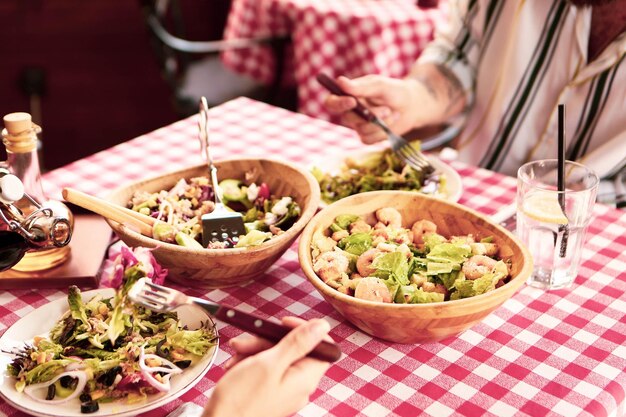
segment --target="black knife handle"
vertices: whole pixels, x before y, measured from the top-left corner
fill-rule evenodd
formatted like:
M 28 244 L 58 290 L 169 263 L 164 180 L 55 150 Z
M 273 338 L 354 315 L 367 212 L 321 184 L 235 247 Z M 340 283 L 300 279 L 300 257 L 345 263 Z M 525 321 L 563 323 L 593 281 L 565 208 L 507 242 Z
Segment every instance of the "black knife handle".
M 220 307 L 215 313 L 215 317 L 220 320 L 275 343 L 279 341 L 293 329 L 284 325 L 263 319 L 259 317 L 233 308 L 225 307 Z M 336 343 L 325 341 L 321 341 L 307 356 L 329 362 L 335 362 L 341 357 L 341 351 L 339 347 Z
M 356 107 L 352 110 L 359 116 L 365 120 L 369 122 L 376 123 L 377 117 L 371 110 L 364 105 L 362 103 L 358 98 L 345 92 L 336 82 L 335 80 L 324 73 L 318 73 L 316 77 L 319 83 L 323 86 L 330 92 L 336 95 L 353 97 L 357 103 Z

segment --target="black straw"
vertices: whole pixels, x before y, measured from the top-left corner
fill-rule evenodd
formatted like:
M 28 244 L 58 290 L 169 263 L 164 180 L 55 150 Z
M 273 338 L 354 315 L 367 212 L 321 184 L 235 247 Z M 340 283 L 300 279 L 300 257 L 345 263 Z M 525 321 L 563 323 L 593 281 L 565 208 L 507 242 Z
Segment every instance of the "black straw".
M 557 180 L 558 200 L 559 205 L 565 217 L 567 218 L 565 208 L 565 151 L 564 128 L 564 117 L 565 109 L 563 104 L 559 104 L 558 107 L 558 176 Z M 568 224 L 563 225 L 559 225 L 559 232 L 563 233 L 560 247 L 559 256 L 561 257 L 565 257 L 569 232 Z

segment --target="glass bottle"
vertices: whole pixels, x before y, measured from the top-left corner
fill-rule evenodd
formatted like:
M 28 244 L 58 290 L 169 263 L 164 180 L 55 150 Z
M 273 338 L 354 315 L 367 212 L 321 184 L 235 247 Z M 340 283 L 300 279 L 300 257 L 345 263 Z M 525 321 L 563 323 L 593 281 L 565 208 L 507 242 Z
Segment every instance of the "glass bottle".
M 67 219 L 73 228 L 73 216 L 67 206 L 59 201 L 48 199 L 45 195 L 42 184 L 37 149 L 37 134 L 41 131 L 40 127 L 33 123 L 30 114 L 21 112 L 7 114 L 3 119 L 5 128 L 2 132 L 3 142 L 6 148 L 7 154 L 6 166 L 10 172 L 22 181 L 26 193 L 44 208 L 50 209 L 55 217 Z M 49 249 L 29 251 L 19 263 L 12 268 L 15 270 L 25 272 L 45 270 L 60 265 L 68 260 L 70 256 L 70 247 L 66 246 Z M 26 217 L 38 209 L 27 197 L 13 203 Z M 43 217 L 41 221 L 48 221 Z

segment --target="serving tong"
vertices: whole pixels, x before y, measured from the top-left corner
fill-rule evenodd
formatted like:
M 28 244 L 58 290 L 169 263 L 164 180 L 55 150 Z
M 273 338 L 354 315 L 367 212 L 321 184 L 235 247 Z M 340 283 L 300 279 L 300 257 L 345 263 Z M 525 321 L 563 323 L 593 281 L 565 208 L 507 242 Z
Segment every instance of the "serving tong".
M 347 93 L 330 77 L 323 73 L 319 73 L 316 77 L 319 83 L 333 94 L 341 96 L 349 96 L 355 98 L 357 105 L 352 111 L 365 120 L 378 126 L 385 132 L 390 143 L 392 151 L 412 168 L 423 173 L 426 178 L 435 172 L 435 168 L 428 160 L 424 154 L 413 147 L 407 140 L 393 132 L 388 125 L 368 108 L 357 98 Z
M 134 302 L 156 312 L 168 312 L 182 305 L 196 305 L 203 309 L 217 319 L 275 343 L 279 341 L 293 329 L 288 327 L 233 308 L 220 305 L 201 298 L 189 296 L 178 290 L 152 283 L 149 278 L 142 278 L 132 286 L 128 293 L 129 298 Z M 335 362 L 341 357 L 341 350 L 337 344 L 322 340 L 307 356 L 329 362 Z
M 213 189 L 215 206 L 213 211 L 205 214 L 201 216 L 202 228 L 203 246 L 207 248 L 210 243 L 219 242 L 236 243 L 239 239 L 239 237 L 246 234 L 242 213 L 228 210 L 221 200 L 221 192 L 217 177 L 217 169 L 212 160 L 209 148 L 208 125 L 208 105 L 205 97 L 201 97 L 199 109 L 199 138 L 202 152 L 208 166 Z

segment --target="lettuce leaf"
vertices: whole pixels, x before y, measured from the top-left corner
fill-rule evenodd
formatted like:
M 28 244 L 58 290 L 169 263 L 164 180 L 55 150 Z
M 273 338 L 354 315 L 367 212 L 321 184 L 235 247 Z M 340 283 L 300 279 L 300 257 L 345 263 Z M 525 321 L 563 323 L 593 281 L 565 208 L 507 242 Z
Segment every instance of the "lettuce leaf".
M 68 359 L 59 359 L 46 362 L 38 365 L 26 373 L 25 378 L 26 386 L 34 383 L 46 382 L 48 381 L 63 371 L 65 367 L 75 361 Z
M 200 356 L 204 355 L 213 344 L 213 337 L 201 328 L 197 330 L 180 330 L 167 335 L 167 339 L 173 347 L 179 347 L 195 355 Z
M 434 262 L 444 262 L 462 264 L 471 254 L 471 249 L 468 244 L 456 243 L 440 243 L 430 248 L 432 249 L 430 251 L 426 256 L 427 259 Z
M 347 214 L 343 214 L 336 217 L 330 227 L 333 232 L 336 232 L 341 230 L 345 230 L 349 228 L 350 224 L 360 219 L 359 215 Z
M 270 239 L 273 233 L 267 232 L 263 232 L 259 230 L 250 230 L 247 234 L 240 238 L 235 247 L 257 246 Z
M 371 234 L 367 233 L 355 233 L 344 238 L 339 241 L 338 246 L 346 252 L 355 255 L 359 256 L 372 247 L 372 238 Z
M 418 304 L 424 303 L 443 302 L 445 297 L 444 294 L 436 292 L 425 292 L 420 288 L 416 288 L 412 295 L 412 296 L 409 302 L 411 303 Z
M 400 285 L 409 285 L 409 279 L 408 275 L 409 269 L 409 264 L 405 254 L 398 252 L 391 252 L 379 256 L 374 259 L 372 266 L 377 271 L 372 275 L 386 280 L 391 278 L 396 280 Z

